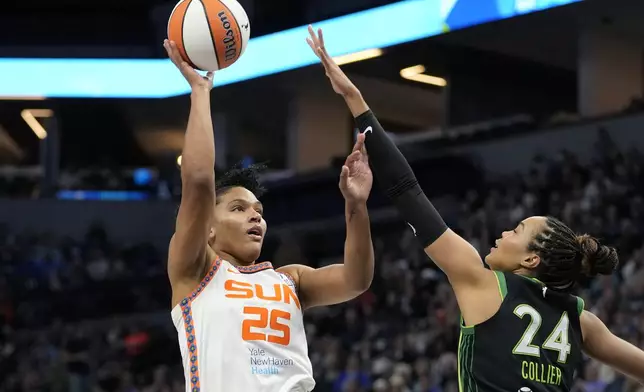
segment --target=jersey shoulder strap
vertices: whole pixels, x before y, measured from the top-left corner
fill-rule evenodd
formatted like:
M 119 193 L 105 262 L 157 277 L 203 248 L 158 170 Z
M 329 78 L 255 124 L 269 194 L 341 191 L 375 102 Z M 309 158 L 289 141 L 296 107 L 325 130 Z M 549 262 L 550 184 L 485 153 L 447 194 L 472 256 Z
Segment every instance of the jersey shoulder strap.
M 581 297 L 577 296 L 575 296 L 577 303 L 577 309 L 578 315 L 582 316 L 581 315 L 583 312 L 585 308 L 585 302 Z
M 507 272 L 503 273 L 496 272 L 498 281 L 502 283 L 505 288 L 505 295 L 511 295 L 514 297 L 530 297 L 533 299 L 542 299 L 549 303 L 557 305 L 569 311 L 575 310 L 576 315 L 581 315 L 585 307 L 585 303 L 582 298 L 574 295 L 560 292 L 551 289 L 538 279 Z

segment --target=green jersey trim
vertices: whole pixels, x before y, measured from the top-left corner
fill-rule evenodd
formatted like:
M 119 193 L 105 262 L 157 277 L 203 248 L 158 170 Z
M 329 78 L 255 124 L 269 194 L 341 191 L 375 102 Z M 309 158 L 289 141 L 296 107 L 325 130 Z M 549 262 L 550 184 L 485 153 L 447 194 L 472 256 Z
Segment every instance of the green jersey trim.
M 496 277 L 498 285 L 498 287 L 502 300 L 504 300 L 507 294 L 507 284 L 505 276 L 503 272 L 495 271 L 493 271 Z
M 474 330 L 472 329 L 471 333 L 467 334 L 462 330 L 459 338 L 458 357 L 457 367 L 459 392 L 478 392 L 478 387 L 473 376 L 474 345 L 475 339 Z
M 585 302 L 581 297 L 577 297 L 577 307 L 578 313 L 580 316 L 583 312 L 585 307 Z
M 502 300 L 503 301 L 507 295 L 507 285 L 505 276 L 503 272 L 493 271 L 497 280 L 498 289 Z M 460 326 L 462 334 L 466 335 L 470 335 L 474 334 L 474 329 L 476 325 L 467 326 L 464 321 L 462 315 L 460 317 Z

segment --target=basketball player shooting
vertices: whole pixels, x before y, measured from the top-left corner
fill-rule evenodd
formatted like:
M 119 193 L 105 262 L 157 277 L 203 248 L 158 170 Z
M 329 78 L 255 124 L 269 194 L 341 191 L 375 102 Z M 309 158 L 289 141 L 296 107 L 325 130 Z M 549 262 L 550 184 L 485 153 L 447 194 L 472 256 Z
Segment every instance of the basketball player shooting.
M 356 87 L 327 53 L 321 29 L 315 32 L 310 26 L 307 43 L 320 59 L 335 92 L 342 96 L 353 115 L 357 126 L 366 136 L 365 144 L 370 154 L 370 163 L 378 182 L 397 208 L 401 216 L 411 227 L 427 254 L 446 275 L 455 293 L 462 317 L 458 354 L 459 391 L 490 391 L 551 392 L 568 391 L 573 388 L 574 374 L 581 362 L 583 352 L 642 383 L 644 379 L 644 352 L 613 334 L 598 317 L 584 309 L 584 300 L 571 294 L 577 281 L 614 272 L 618 263 L 617 251 L 588 235 L 578 235 L 555 217 L 532 216 L 523 220 L 515 227 L 503 232 L 485 259 L 490 269 L 486 268 L 475 248 L 448 227 L 422 190 L 406 159 L 387 135 Z
M 274 270 L 270 262 L 257 263 L 267 229 L 260 197 L 263 190 L 258 181 L 257 168 L 233 169 L 215 184 L 214 172 L 215 156 L 214 134 L 210 111 L 210 92 L 213 80 L 213 72 L 202 76 L 182 60 L 174 42 L 165 41 L 164 46 L 170 58 L 191 86 L 191 108 L 186 132 L 181 164 L 182 196 L 174 233 L 169 246 L 168 272 L 172 290 L 172 319 L 179 335 L 187 392 L 268 392 L 311 391 L 315 385 L 308 353 L 302 315 L 303 309 L 349 301 L 368 289 L 373 278 L 374 258 L 366 202 L 372 186 L 372 176 L 364 149 L 364 135 L 360 136 L 342 168 L 339 186 L 345 201 L 346 231 L 344 263 L 317 269 L 302 265 L 290 265 Z

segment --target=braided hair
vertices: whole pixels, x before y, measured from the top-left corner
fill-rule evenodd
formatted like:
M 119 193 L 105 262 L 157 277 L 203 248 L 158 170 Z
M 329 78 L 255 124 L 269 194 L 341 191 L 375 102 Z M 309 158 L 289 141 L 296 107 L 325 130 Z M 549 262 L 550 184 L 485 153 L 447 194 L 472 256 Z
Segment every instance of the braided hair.
M 599 274 L 604 275 L 609 275 L 615 271 L 619 262 L 616 248 L 601 245 L 597 239 L 587 234 L 578 235 L 558 219 L 547 216 L 544 230 L 538 233 L 528 247 L 529 251 L 535 252 L 540 258 L 540 262 L 536 269 L 536 278 L 540 280 L 551 289 L 559 291 L 568 292 L 572 290 L 576 282 L 584 278 L 594 277 Z

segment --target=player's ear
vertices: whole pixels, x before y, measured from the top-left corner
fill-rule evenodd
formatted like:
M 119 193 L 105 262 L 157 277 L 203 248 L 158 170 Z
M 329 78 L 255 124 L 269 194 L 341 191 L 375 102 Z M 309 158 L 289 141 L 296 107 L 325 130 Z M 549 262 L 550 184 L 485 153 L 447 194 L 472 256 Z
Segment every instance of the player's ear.
M 521 266 L 526 269 L 530 269 L 528 270 L 535 269 L 540 263 L 540 258 L 537 254 L 531 253 L 526 256 L 521 262 Z
M 209 233 L 208 242 L 211 247 L 214 242 L 215 238 L 215 229 L 211 227 Z

